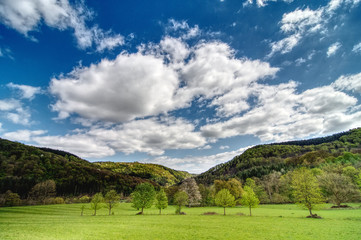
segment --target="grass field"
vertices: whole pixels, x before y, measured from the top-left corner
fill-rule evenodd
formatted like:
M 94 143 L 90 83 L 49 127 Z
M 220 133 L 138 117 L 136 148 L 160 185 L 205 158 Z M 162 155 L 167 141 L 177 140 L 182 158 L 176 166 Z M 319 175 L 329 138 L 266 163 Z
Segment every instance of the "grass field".
M 174 215 L 175 208 L 171 205 L 164 211 L 164 215 L 158 215 L 158 210 L 154 208 L 145 210 L 145 214 L 136 216 L 136 211 L 127 203 L 123 203 L 114 209 L 114 215 L 108 216 L 107 208 L 99 210 L 97 216 L 92 216 L 92 212 L 87 205 L 84 216 L 80 216 L 80 204 L 15 207 L 7 208 L 0 208 L 0 240 L 15 239 L 42 239 L 46 240 L 57 239 L 72 239 L 76 240 L 87 239 L 171 239 L 344 239 L 349 240 L 354 239 L 361 240 L 361 211 L 360 204 L 350 204 L 356 209 L 342 209 L 338 210 L 328 209 L 330 205 L 324 205 L 323 210 L 314 211 L 324 219 L 306 219 L 307 211 L 301 209 L 295 205 L 263 205 L 253 211 L 254 216 L 249 217 L 247 208 L 236 207 L 226 209 L 228 216 L 223 216 L 223 209 L 215 207 L 193 208 L 186 208 L 182 209 L 187 215 Z M 206 212 L 216 212 L 220 215 L 202 215 Z

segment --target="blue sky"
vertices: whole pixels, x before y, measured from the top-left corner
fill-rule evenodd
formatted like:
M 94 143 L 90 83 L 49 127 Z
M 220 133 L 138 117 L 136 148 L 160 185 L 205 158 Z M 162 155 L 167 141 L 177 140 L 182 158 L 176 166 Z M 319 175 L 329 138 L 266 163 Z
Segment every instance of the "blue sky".
M 157 163 L 194 173 L 200 173 L 241 153 L 248 147 L 258 144 L 323 136 L 361 126 L 361 0 L 300 1 L 296 0 L 232 0 L 137 1 L 5 0 L 0 0 L 0 137 L 28 144 L 65 150 L 91 161 L 133 161 Z

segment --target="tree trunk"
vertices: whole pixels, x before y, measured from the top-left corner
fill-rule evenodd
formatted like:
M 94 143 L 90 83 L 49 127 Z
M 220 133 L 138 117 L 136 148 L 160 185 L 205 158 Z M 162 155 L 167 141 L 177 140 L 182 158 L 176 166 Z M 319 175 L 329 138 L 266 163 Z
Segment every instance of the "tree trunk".
M 142 207 L 141 212 L 143 215 L 143 211 L 144 207 Z
M 161 207 L 159 210 L 159 215 L 161 215 Z
M 111 208 L 113 207 L 109 206 L 109 215 L 111 215 Z
M 225 206 L 224 208 L 224 215 L 226 215 Z
M 249 206 L 250 216 L 252 216 L 251 210 L 251 206 Z
M 310 216 L 313 216 L 312 211 L 312 209 L 310 207 L 309 210 Z

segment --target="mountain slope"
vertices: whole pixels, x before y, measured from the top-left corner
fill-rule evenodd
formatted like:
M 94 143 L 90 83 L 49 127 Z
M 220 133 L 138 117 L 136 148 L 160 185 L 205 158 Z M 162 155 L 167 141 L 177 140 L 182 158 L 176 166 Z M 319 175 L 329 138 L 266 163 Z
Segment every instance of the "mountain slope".
M 244 180 L 249 177 L 261 177 L 275 171 L 285 172 L 291 169 L 301 166 L 308 166 L 313 167 L 330 162 L 341 161 L 339 157 L 346 152 L 361 153 L 361 128 L 357 128 L 349 131 L 322 138 L 318 138 L 307 140 L 286 142 L 255 146 L 247 150 L 242 154 L 233 158 L 231 161 L 216 166 L 201 174 L 196 177 L 197 182 L 205 184 L 212 184 L 215 179 L 227 179 L 235 177 Z
M 58 195 L 70 195 L 91 194 L 111 188 L 115 188 L 119 192 L 129 194 L 137 184 L 144 182 L 150 182 L 155 185 L 170 185 L 178 182 L 189 176 L 189 174 L 171 169 L 158 165 L 138 164 L 106 163 L 92 163 L 82 159 L 72 154 L 62 151 L 44 148 L 38 148 L 11 141 L 0 139 L 0 194 L 8 190 L 18 193 L 21 197 L 25 198 L 32 187 L 36 184 L 43 181 L 51 179 L 55 181 Z M 133 165 L 137 165 L 137 171 L 135 171 Z

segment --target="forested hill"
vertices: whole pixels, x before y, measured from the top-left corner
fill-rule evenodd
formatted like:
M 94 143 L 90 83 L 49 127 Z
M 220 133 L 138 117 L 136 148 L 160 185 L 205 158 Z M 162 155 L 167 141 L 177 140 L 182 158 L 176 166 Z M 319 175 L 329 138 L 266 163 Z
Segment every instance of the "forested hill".
M 113 188 L 127 195 L 134 189 L 137 184 L 144 182 L 150 182 L 154 185 L 159 185 L 163 186 L 175 184 L 190 176 L 188 173 L 174 170 L 158 165 L 152 164 L 130 163 L 92 163 L 82 159 L 73 154 L 62 151 L 45 148 L 40 148 L 29 146 L 19 143 L 6 140 L 0 138 L 0 194 L 10 190 L 19 194 L 22 198 L 26 198 L 28 193 L 35 184 L 48 180 L 54 180 L 56 184 L 56 189 L 57 195 L 63 196 L 72 195 L 91 194 Z
M 360 153 L 361 155 L 361 128 L 357 128 L 349 131 L 322 138 L 317 138 L 308 140 L 296 141 L 255 146 L 247 150 L 242 154 L 233 158 L 231 161 L 216 166 L 201 174 L 196 177 L 197 182 L 205 184 L 212 184 L 217 179 L 228 179 L 236 177 L 242 180 L 252 177 L 261 177 L 269 174 L 275 171 L 284 173 L 295 168 L 303 166 L 311 167 L 324 166 L 328 164 L 346 163 L 349 162 L 352 164 L 361 164 Z

